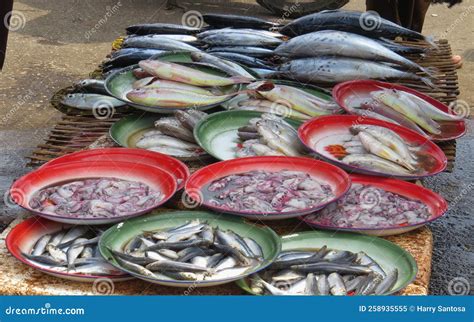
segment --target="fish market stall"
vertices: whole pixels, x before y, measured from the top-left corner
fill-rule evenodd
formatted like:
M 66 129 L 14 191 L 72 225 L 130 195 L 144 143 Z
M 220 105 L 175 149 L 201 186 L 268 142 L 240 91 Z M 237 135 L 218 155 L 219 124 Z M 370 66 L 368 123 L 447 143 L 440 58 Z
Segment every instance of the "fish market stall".
M 2 290 L 5 294 L 220 294 L 321 295 L 427 295 L 431 269 L 432 235 L 426 224 L 442 217 L 449 206 L 443 197 L 422 186 L 422 179 L 452 169 L 455 158 L 455 140 L 466 132 L 465 113 L 452 104 L 458 95 L 457 80 L 449 45 L 445 40 L 432 41 L 424 36 L 381 20 L 380 26 L 370 32 L 360 24 L 360 13 L 337 11 L 312 14 L 283 25 L 257 18 L 204 14 L 205 28 L 158 23 L 128 26 L 127 35 L 114 41 L 109 57 L 87 78 L 54 94 L 50 104 L 65 114 L 46 140 L 29 158 L 34 170 L 13 183 L 10 193 L 14 202 L 36 217 L 16 219 L 3 233 L 1 246 Z

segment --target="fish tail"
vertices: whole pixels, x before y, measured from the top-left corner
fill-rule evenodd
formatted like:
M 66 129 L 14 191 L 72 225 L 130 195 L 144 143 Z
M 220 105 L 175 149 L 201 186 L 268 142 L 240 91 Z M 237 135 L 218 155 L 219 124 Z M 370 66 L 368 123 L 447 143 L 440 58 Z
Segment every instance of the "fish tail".
M 434 89 L 439 89 L 438 86 L 435 85 L 429 77 L 421 77 L 420 80 L 425 84 L 430 87 Z

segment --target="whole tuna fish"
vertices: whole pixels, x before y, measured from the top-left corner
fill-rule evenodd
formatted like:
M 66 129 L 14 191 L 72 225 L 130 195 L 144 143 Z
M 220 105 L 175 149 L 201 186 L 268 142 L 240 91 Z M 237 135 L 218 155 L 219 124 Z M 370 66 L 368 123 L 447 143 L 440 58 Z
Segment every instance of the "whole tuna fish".
M 391 79 L 405 79 L 420 80 L 429 86 L 434 88 L 434 85 L 429 78 L 419 76 L 413 73 L 399 70 L 384 64 L 355 58 L 335 57 L 322 56 L 317 58 L 306 58 L 293 60 L 281 65 L 278 70 L 274 75 L 277 76 L 282 76 L 305 82 L 324 83 L 337 83 L 357 79 L 380 79 L 384 80 Z
M 185 51 L 200 51 L 199 49 L 193 46 L 178 40 L 162 37 L 159 35 L 148 35 L 146 36 L 140 36 L 128 38 L 124 40 L 123 45 L 125 47 L 146 48 L 163 50 L 170 51 L 176 50 Z
M 326 30 L 314 32 L 295 37 L 284 43 L 275 49 L 275 53 L 279 55 L 293 58 L 306 57 L 317 57 L 323 55 L 331 55 L 389 62 L 410 68 L 416 69 L 427 72 L 423 67 L 399 55 L 375 41 L 367 37 L 342 31 Z
M 274 47 L 284 42 L 281 39 L 270 36 L 259 34 L 252 34 L 244 33 L 240 34 L 236 33 L 225 33 L 223 34 L 217 34 L 209 35 L 201 40 L 205 43 L 214 46 L 251 46 Z
M 302 17 L 291 22 L 281 29 L 279 33 L 292 37 L 316 31 L 325 30 L 335 30 L 346 31 L 363 35 L 373 38 L 379 38 L 383 37 L 388 38 L 402 37 L 414 39 L 424 40 L 435 46 L 430 39 L 417 32 L 411 30 L 400 26 L 373 13 L 339 10 L 327 10 Z
M 244 16 L 238 15 L 216 14 L 204 14 L 203 18 L 206 23 L 216 28 L 226 27 L 243 28 L 268 29 L 279 26 L 278 24 L 258 18 L 254 17 Z
M 282 38 L 284 36 L 283 35 L 277 32 L 268 31 L 264 30 L 260 30 L 244 28 L 235 29 L 233 28 L 223 28 L 221 29 L 213 29 L 204 31 L 196 35 L 199 38 L 204 38 L 208 36 L 216 34 L 233 33 L 241 34 L 243 33 L 252 34 L 256 34 L 274 37 L 278 38 Z

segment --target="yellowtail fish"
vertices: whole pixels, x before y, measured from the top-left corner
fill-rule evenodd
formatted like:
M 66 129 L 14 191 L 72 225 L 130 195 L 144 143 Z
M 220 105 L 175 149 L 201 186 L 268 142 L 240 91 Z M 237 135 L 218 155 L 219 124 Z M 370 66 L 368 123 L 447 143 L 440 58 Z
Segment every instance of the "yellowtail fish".
M 156 60 L 144 60 L 139 62 L 140 67 L 147 72 L 162 79 L 164 79 L 197 86 L 224 86 L 242 83 L 249 83 L 251 80 L 245 77 L 240 76 L 230 77 L 231 78 L 219 76 L 204 72 L 185 66 L 174 63 L 167 62 Z
M 131 91 L 126 95 L 129 100 L 135 103 L 151 106 L 155 106 L 177 108 L 193 107 L 210 105 L 220 103 L 231 97 L 233 94 L 217 96 L 213 96 L 205 95 L 189 92 L 185 90 L 165 88 L 151 88 L 147 89 L 135 89 Z
M 376 91 L 371 93 L 371 95 L 375 100 L 384 104 L 390 107 L 396 111 L 404 115 L 419 125 L 424 129 L 430 133 L 435 134 L 441 134 L 440 126 L 430 118 L 420 109 L 420 107 L 408 99 L 404 96 L 401 96 L 399 92 L 394 90 L 382 90 L 380 91 Z

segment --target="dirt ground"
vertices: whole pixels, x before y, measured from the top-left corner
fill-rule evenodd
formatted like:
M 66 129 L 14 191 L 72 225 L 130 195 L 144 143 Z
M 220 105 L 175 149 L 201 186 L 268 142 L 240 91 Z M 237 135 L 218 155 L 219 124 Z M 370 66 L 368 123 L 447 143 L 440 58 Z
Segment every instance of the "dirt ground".
M 10 33 L 6 63 L 0 75 L 0 156 L 1 161 L 0 176 L 0 191 L 4 194 L 13 179 L 28 171 L 24 157 L 46 136 L 50 127 L 61 115 L 49 106 L 48 100 L 55 91 L 87 76 L 109 52 L 111 42 L 118 36 L 122 35 L 126 26 L 134 23 L 151 22 L 181 22 L 183 14 L 181 10 L 164 11 L 164 1 L 150 0 L 80 0 L 49 1 L 45 0 L 15 0 L 15 31 Z M 473 141 L 474 134 L 470 133 L 458 141 L 458 152 L 455 171 L 451 174 L 442 174 L 426 181 L 428 186 L 445 197 L 450 203 L 450 209 L 446 217 L 431 225 L 435 238 L 434 262 L 431 289 L 431 294 L 447 294 L 449 285 L 461 278 L 469 279 L 472 290 L 472 268 L 474 263 L 472 206 L 474 202 L 473 191 L 474 184 Z M 474 0 L 465 0 L 462 4 L 449 9 L 441 5 L 432 6 L 427 15 L 423 34 L 449 39 L 454 53 L 464 56 L 464 67 L 458 71 L 461 91 L 460 99 L 472 106 L 474 102 L 474 91 L 472 86 L 474 70 Z M 221 12 L 256 15 L 278 20 L 282 17 L 272 17 L 262 8 L 247 0 L 227 1 L 214 0 L 189 3 L 179 1 L 187 6 L 187 10 L 196 10 L 202 13 L 211 12 Z M 5 206 L 0 206 L 0 222 L 8 223 L 16 214 L 16 210 Z M 345 9 L 364 10 L 364 1 L 358 0 L 349 2 Z M 468 124 L 472 131 L 472 121 Z

